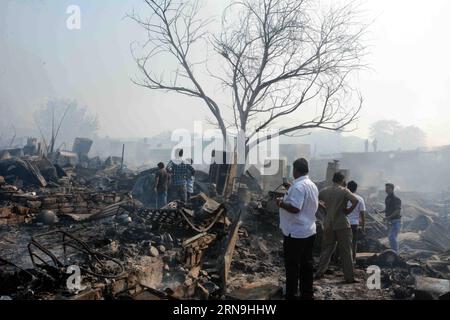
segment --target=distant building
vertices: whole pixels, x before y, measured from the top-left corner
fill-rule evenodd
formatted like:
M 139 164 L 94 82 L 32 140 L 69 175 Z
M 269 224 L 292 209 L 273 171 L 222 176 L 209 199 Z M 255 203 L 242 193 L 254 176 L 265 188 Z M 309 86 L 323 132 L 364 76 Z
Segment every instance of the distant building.
M 341 167 L 348 169 L 350 173 L 350 179 L 355 180 L 363 187 L 369 187 L 374 186 L 382 188 L 387 181 L 392 181 L 404 191 L 440 192 L 441 191 L 450 190 L 450 176 L 442 173 L 448 172 L 450 160 L 450 146 L 447 146 L 428 150 L 397 151 L 370 153 L 342 153 L 339 158 L 312 160 L 310 164 L 311 176 L 316 181 L 323 181 L 326 177 L 327 164 L 335 159 L 338 159 Z

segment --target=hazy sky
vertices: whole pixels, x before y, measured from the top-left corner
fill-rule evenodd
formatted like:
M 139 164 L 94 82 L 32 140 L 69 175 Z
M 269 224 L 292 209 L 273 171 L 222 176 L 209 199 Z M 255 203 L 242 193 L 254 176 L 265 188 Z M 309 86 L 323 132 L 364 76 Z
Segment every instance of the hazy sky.
M 190 129 L 194 120 L 204 120 L 208 114 L 202 103 L 172 94 L 157 93 L 136 86 L 129 80 L 138 74 L 130 54 L 130 42 L 144 39 L 145 34 L 131 21 L 123 17 L 134 8 L 139 12 L 142 7 L 140 0 L 1 0 L 0 8 L 0 109 L 4 118 L 6 108 L 26 112 L 34 109 L 52 97 L 76 99 L 93 113 L 98 114 L 101 126 L 101 134 L 116 137 L 134 137 L 151 136 L 163 130 L 185 127 Z M 370 30 L 371 53 L 366 60 L 372 70 L 361 72 L 355 84 L 364 95 L 365 103 L 356 134 L 366 138 L 369 124 L 380 119 L 395 119 L 406 125 L 417 125 L 427 133 L 430 145 L 450 144 L 450 44 L 448 40 L 450 5 L 449 0 L 435 0 L 427 2 L 416 0 L 366 0 L 362 5 L 375 21 Z M 70 31 L 66 27 L 67 7 L 73 4 L 81 7 L 81 30 Z M 207 12 L 212 16 L 219 16 L 226 0 L 207 0 Z

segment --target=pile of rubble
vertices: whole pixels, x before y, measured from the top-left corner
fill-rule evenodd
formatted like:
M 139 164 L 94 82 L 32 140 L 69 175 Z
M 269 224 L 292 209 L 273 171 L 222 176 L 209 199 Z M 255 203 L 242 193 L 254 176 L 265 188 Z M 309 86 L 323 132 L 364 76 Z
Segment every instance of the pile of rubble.
M 209 173 L 196 172 L 195 195 L 187 204 L 175 201 L 157 210 L 152 187 L 156 168 L 134 173 L 123 164 L 123 158 L 111 157 L 105 160 L 87 157 L 88 147 L 80 140 L 75 152 L 59 152 L 57 156 L 25 155 L 3 152 L 0 161 L 0 296 L 12 299 L 128 299 L 143 300 L 166 299 L 281 299 L 283 295 L 284 271 L 282 237 L 278 227 L 278 210 L 275 201 L 287 191 L 282 186 L 276 187 L 282 180 L 279 176 L 259 184 L 252 170 L 236 180 L 236 168 L 229 165 L 212 165 Z M 450 201 L 443 194 L 436 197 L 414 194 L 400 194 L 404 204 L 403 213 L 404 229 L 399 236 L 400 256 L 388 249 L 387 227 L 376 209 L 383 209 L 383 195 L 367 190 L 363 195 L 367 200 L 366 232 L 359 235 L 356 275 L 362 281 L 358 284 L 342 285 L 343 277 L 338 264 L 332 264 L 326 276 L 314 283 L 316 299 L 442 299 L 448 297 L 450 274 Z M 381 290 L 371 290 L 366 286 L 367 268 L 375 265 L 381 268 Z M 319 259 L 323 213 L 319 210 L 317 214 L 318 237 L 314 249 L 315 266 Z M 73 276 L 78 267 L 82 276 L 80 284 Z M 326 185 L 326 181 L 318 183 L 319 188 Z M 268 186 L 273 186 L 272 190 L 262 192 Z
M 384 209 L 384 192 L 374 192 L 373 189 L 363 190 L 363 195 L 367 202 L 366 229 L 364 233 L 359 233 L 355 275 L 360 279 L 360 283 L 349 285 L 342 284 L 343 277 L 338 259 L 332 262 L 325 278 L 315 281 L 315 298 L 320 299 L 442 299 L 448 299 L 450 279 L 450 197 L 446 194 L 399 193 L 403 203 L 402 217 L 404 227 L 398 237 L 400 250 L 399 255 L 389 249 L 388 227 L 379 211 Z M 275 299 L 281 298 L 282 287 L 285 281 L 282 245 L 283 240 L 278 227 L 278 209 L 276 205 L 276 198 L 283 196 L 286 191 L 282 186 L 264 194 L 257 191 L 251 193 L 246 216 L 242 217 L 243 227 L 236 248 L 229 285 L 229 296 L 235 299 L 242 298 Z M 372 266 L 379 266 L 381 273 L 381 290 L 370 290 L 366 284 L 371 274 L 367 269 Z M 317 267 L 320 254 L 322 223 L 323 215 L 320 210 L 316 213 L 318 235 L 314 248 L 314 260 Z M 327 182 L 320 182 L 319 186 L 324 187 Z
M 10 225 L 3 229 L 0 244 L 2 251 L 0 263 L 0 295 L 18 299 L 192 299 L 220 298 L 223 293 L 230 264 L 226 259 L 233 251 L 238 228 L 238 224 L 231 224 L 227 217 L 225 208 L 220 205 L 212 209 L 204 205 L 196 208 L 190 209 L 171 202 L 167 207 L 157 210 L 149 210 L 133 200 L 118 203 L 113 211 L 103 211 L 82 222 L 61 221 L 54 225 Z M 79 267 L 83 276 L 82 288 L 70 288 L 67 284 L 74 265 Z
M 16 158 L 0 161 L 0 225 L 28 222 L 34 217 L 38 217 L 40 213 L 51 213 L 57 216 L 67 215 L 78 221 L 107 209 L 107 206 L 122 202 L 127 196 L 126 188 L 122 189 L 105 189 L 95 188 L 77 183 L 76 175 L 71 175 L 72 168 L 66 171 L 60 168 L 64 173 L 60 178 L 53 180 L 47 180 L 37 166 L 26 160 Z M 56 172 L 56 166 L 52 167 Z M 75 167 L 74 171 L 79 170 Z
M 195 187 L 197 195 L 188 206 L 179 202 L 173 202 L 160 209 L 154 209 L 153 185 L 155 169 L 134 172 L 126 168 L 121 158 L 110 157 L 104 161 L 97 158 L 87 158 L 88 147 L 76 153 L 58 151 L 55 155 L 47 157 L 43 155 L 3 152 L 0 167 L 0 296 L 13 299 L 204 299 L 223 297 L 239 228 L 239 218 L 230 220 L 227 208 L 200 191 L 204 190 L 209 194 L 216 193 L 215 184 L 210 182 L 210 175 L 199 172 Z M 79 268 L 82 276 L 82 284 L 70 286 L 73 269 Z
M 399 244 L 399 255 L 388 249 L 389 243 L 387 236 L 388 228 L 381 215 L 376 212 L 384 208 L 384 193 L 374 195 L 367 191 L 365 195 L 367 208 L 366 221 L 366 233 L 359 233 L 356 267 L 364 284 L 370 274 L 365 272 L 369 266 L 378 266 L 381 271 L 381 290 L 379 294 L 384 293 L 378 298 L 389 299 L 448 299 L 450 279 L 450 220 L 448 216 L 448 207 L 441 206 L 441 212 L 423 208 L 432 208 L 442 200 L 442 195 L 437 196 L 427 195 L 431 198 L 417 205 L 420 194 L 398 194 L 403 202 L 402 216 L 403 228 L 398 238 Z M 359 299 L 367 295 L 359 293 L 352 299 Z M 335 270 L 332 266 L 329 274 L 333 275 Z M 374 298 L 372 294 L 376 292 L 372 290 L 370 299 Z

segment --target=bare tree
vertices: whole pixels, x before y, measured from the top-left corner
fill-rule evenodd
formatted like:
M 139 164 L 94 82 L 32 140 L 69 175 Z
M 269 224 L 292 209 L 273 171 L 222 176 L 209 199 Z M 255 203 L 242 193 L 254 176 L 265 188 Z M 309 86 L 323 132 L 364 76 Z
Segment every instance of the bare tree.
M 134 47 L 132 51 L 143 77 L 139 80 L 132 80 L 137 84 L 150 89 L 175 92 L 202 100 L 212 114 L 224 137 L 228 128 L 232 126 L 247 133 L 247 150 L 255 144 L 271 137 L 270 135 L 250 143 L 252 137 L 276 125 L 280 126 L 281 121 L 289 126 L 281 127 L 280 135 L 293 135 L 304 129 L 321 128 L 331 130 L 342 130 L 357 119 L 363 100 L 358 92 L 358 101 L 354 106 L 349 102 L 354 90 L 349 84 L 349 77 L 364 65 L 361 61 L 366 52 L 363 38 L 367 26 L 361 23 L 357 5 L 353 3 L 336 8 L 332 7 L 322 11 L 315 0 L 236 0 L 227 7 L 223 15 L 221 32 L 215 36 L 208 32 L 209 20 L 199 18 L 199 1 L 144 0 L 151 13 L 149 18 L 143 18 L 135 14 L 129 16 L 147 31 L 148 42 L 143 45 L 144 53 L 138 56 Z M 205 89 L 195 68 L 207 66 L 208 60 L 198 63 L 193 60 L 192 47 L 202 41 L 211 44 L 214 52 L 221 61 L 222 71 L 209 72 L 208 82 L 216 79 L 226 90 L 229 95 L 229 104 L 222 104 Z M 161 55 L 174 58 L 177 66 L 171 73 L 154 74 L 152 68 Z M 227 117 L 227 107 L 232 110 Z
M 84 137 L 94 137 L 99 127 L 98 117 L 89 115 L 86 108 L 79 105 L 76 100 L 58 99 L 51 99 L 44 105 L 35 111 L 34 120 L 42 139 L 47 153 L 51 154 L 56 151 L 58 144 L 62 145 L 81 135 Z

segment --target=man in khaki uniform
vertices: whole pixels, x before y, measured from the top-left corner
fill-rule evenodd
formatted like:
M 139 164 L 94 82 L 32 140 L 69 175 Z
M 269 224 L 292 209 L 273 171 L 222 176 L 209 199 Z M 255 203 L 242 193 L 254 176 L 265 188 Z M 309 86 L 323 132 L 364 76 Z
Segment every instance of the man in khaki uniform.
M 355 283 L 353 266 L 352 251 L 352 233 L 351 226 L 347 217 L 356 207 L 359 201 L 348 189 L 342 186 L 345 176 L 339 172 L 334 175 L 333 180 L 334 185 L 324 189 L 319 193 L 319 200 L 326 211 L 326 215 L 324 219 L 324 227 L 320 260 L 318 269 L 315 276 L 317 278 L 321 278 L 328 268 L 329 263 L 337 244 L 343 267 L 345 281 L 348 283 Z M 349 200 L 351 203 L 351 207 L 347 208 Z

